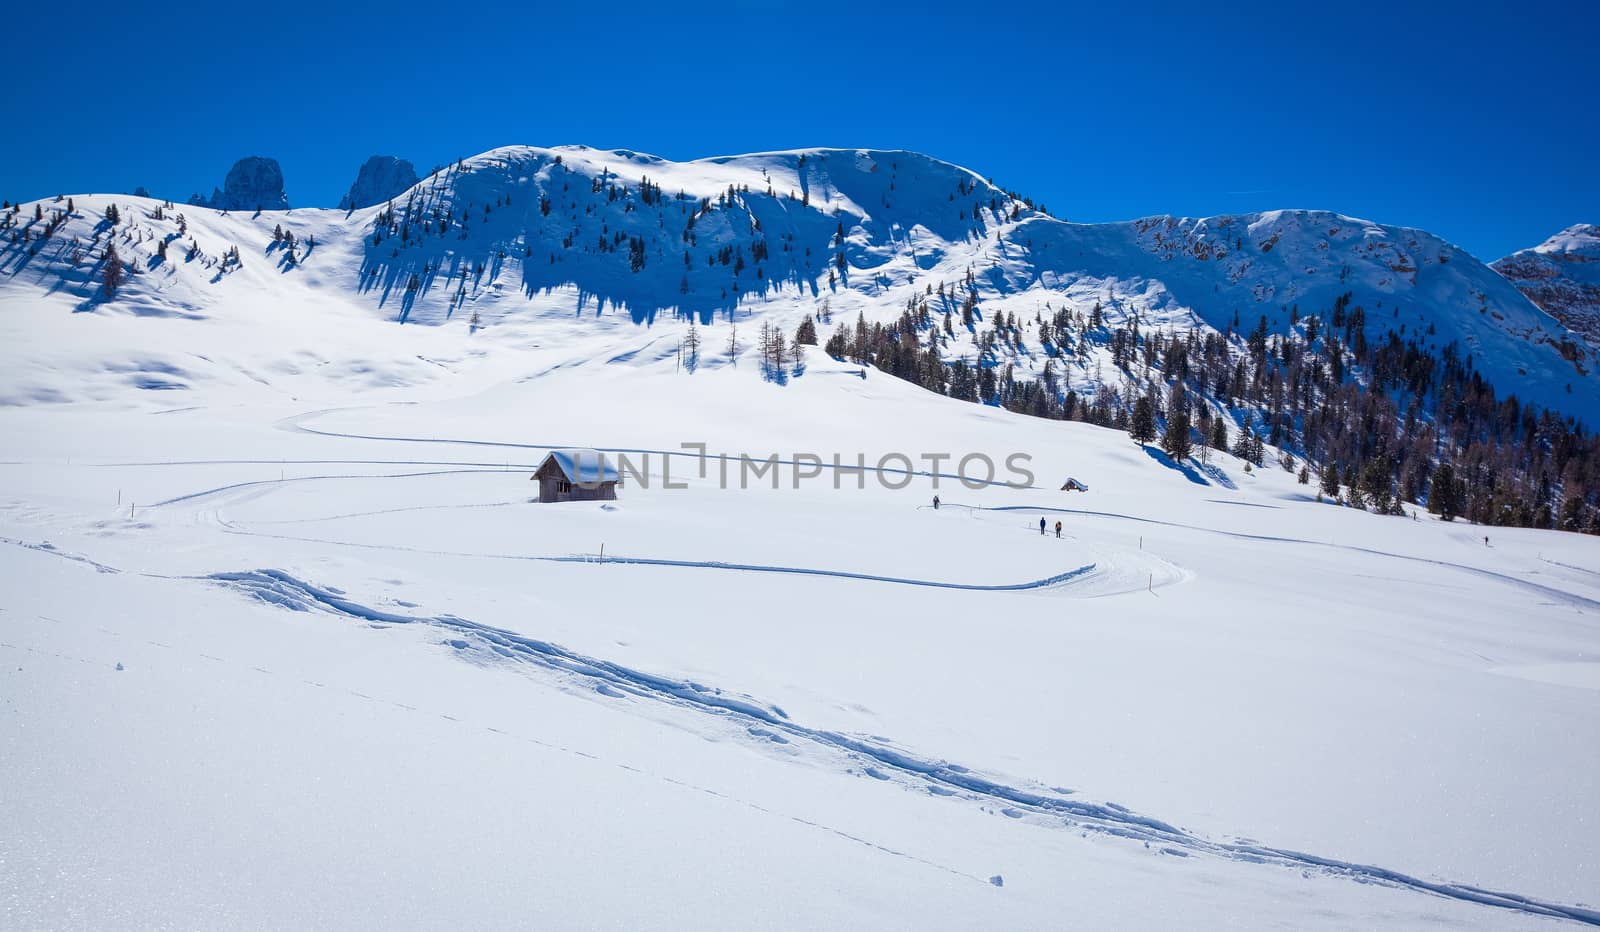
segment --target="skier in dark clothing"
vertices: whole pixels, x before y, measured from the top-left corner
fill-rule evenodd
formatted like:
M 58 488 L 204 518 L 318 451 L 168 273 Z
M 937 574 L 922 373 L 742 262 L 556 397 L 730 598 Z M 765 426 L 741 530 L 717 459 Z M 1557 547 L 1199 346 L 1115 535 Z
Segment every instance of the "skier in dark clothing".
M 1044 517 L 1040 517 L 1039 524 L 1040 534 L 1044 535 L 1046 531 L 1046 520 Z
M 1058 520 L 1055 525 L 1055 535 L 1059 540 L 1062 535 L 1062 522 Z
M 933 509 L 938 510 L 940 506 L 940 498 L 936 494 L 933 498 Z

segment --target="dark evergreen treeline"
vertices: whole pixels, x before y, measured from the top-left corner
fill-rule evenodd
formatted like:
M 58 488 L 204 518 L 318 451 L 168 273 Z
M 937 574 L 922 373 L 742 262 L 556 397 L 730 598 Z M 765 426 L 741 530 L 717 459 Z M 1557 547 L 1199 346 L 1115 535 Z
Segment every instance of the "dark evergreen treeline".
M 1112 326 L 1098 303 L 1090 312 L 1048 306 L 1029 321 L 1004 312 L 984 321 L 972 273 L 954 288 L 929 285 L 893 322 L 869 324 L 862 318 L 839 327 L 825 343 L 828 354 L 876 368 L 944 395 L 1045 418 L 1078 420 L 1129 431 L 1143 443 L 1161 436 L 1164 449 L 1181 458 L 1194 449 L 1227 449 L 1261 467 L 1267 445 L 1280 449 L 1279 464 L 1310 484 L 1313 470 L 1295 460 L 1297 454 L 1313 466 L 1323 495 L 1383 513 L 1401 513 L 1401 502 L 1417 503 L 1449 519 L 1460 516 L 1477 523 L 1600 533 L 1600 441 L 1585 424 L 1496 391 L 1455 343 L 1436 350 L 1424 342 L 1432 330 L 1376 329 L 1348 292 L 1316 314 L 1292 308 L 1286 331 L 1274 333 L 1264 316 L 1246 332 L 1236 320 L 1222 332 L 1143 328 L 1136 314 Z M 1068 384 L 1067 369 L 1109 355 L 1114 372 L 1096 371 L 1082 397 Z M 1011 360 L 1023 352 L 1046 357 L 1040 377 L 1019 378 Z M 959 328 L 974 336 L 977 358 L 956 357 L 950 348 Z

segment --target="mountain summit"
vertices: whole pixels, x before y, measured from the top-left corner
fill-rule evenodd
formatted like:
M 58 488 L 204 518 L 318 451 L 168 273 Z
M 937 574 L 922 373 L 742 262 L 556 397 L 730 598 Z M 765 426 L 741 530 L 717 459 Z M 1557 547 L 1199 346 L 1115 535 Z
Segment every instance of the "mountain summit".
M 402 194 L 418 183 L 419 179 L 412 162 L 394 156 L 374 155 L 362 165 L 350 189 L 339 202 L 339 209 L 350 210 L 368 207 L 383 203 Z
M 290 206 L 286 195 L 282 170 L 275 159 L 253 156 L 239 160 L 233 165 L 226 177 L 223 188 L 214 190 L 208 198 L 198 193 L 190 197 L 188 204 L 223 210 L 285 210 Z

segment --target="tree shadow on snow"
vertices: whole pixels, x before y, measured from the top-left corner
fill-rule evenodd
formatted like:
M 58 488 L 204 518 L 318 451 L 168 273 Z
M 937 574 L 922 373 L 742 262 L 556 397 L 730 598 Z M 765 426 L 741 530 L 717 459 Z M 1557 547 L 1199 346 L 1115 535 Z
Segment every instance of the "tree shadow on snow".
M 1192 483 L 1204 486 L 1211 486 L 1210 482 L 1195 465 L 1186 461 L 1179 462 L 1158 448 L 1147 446 L 1142 446 L 1143 451 L 1151 458 L 1160 464 L 1168 468 L 1179 472 Z
M 1237 486 L 1220 466 L 1215 464 L 1201 464 L 1198 469 L 1217 484 L 1230 490 L 1237 490 Z

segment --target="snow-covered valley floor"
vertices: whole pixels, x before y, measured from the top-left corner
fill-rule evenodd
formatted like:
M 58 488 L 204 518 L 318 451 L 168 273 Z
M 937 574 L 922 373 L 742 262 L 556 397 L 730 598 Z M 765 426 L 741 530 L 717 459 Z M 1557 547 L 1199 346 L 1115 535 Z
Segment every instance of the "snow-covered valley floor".
M 1370 515 L 1326 504 L 1275 466 L 1247 474 L 1232 456 L 1181 472 L 1108 430 L 1020 417 L 936 397 L 885 376 L 825 362 L 781 388 L 742 370 L 591 365 L 371 391 L 351 402 L 261 394 L 0 408 L 0 927 L 43 928 L 940 928 L 1545 928 L 1600 920 L 1600 540 Z M 686 455 L 672 459 L 673 488 L 629 482 L 614 503 L 532 504 L 531 472 L 549 445 L 679 452 L 686 441 L 753 456 L 1027 452 L 1036 487 L 970 489 L 922 474 L 898 490 L 820 478 L 727 490 Z M 1091 491 L 1054 491 L 1071 474 Z

